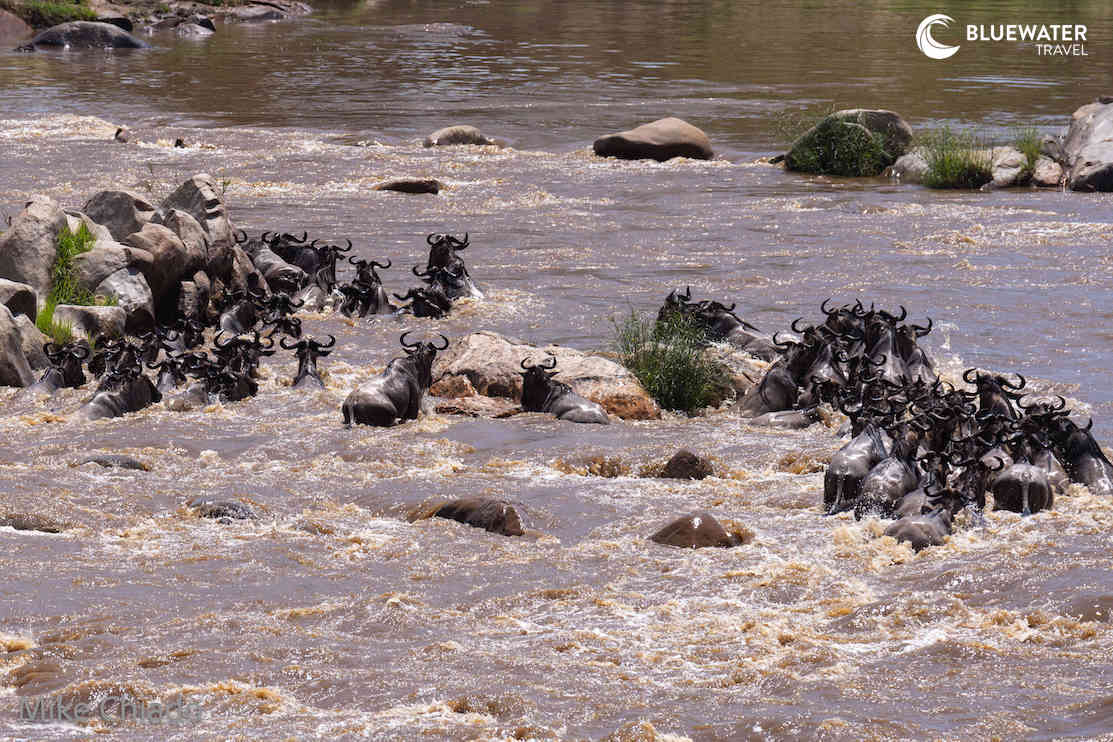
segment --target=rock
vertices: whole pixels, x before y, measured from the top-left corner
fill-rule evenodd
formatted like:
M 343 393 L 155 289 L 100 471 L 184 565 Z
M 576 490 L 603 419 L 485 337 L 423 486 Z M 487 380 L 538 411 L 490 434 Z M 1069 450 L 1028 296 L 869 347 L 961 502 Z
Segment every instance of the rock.
M 231 290 L 246 291 L 253 288 L 258 289 L 269 295 L 270 291 L 263 275 L 259 272 L 250 258 L 240 247 L 234 246 L 231 252 L 233 259 L 233 267 L 231 272 L 229 286 Z
M 178 209 L 192 216 L 201 226 L 208 238 L 208 263 L 203 268 L 210 277 L 228 281 L 233 267 L 234 229 L 228 217 L 226 206 L 210 175 L 198 174 L 186 181 L 162 203 L 162 210 L 169 215 L 170 209 Z
M 380 191 L 392 191 L 415 194 L 437 194 L 444 187 L 441 183 L 434 179 L 396 179 L 374 186 L 373 190 Z
M 123 48 L 146 49 L 149 45 L 116 25 L 109 23 L 86 21 L 73 21 L 57 25 L 41 32 L 32 39 L 28 46 L 32 48 L 45 47 L 58 47 L 73 49 Z
M 670 523 L 651 536 L 651 540 L 659 544 L 684 548 L 731 547 L 747 543 L 751 538 L 749 534 L 737 532 L 729 533 L 715 517 L 706 511 L 702 511 L 678 519 Z
M 37 301 L 44 303 L 51 286 L 51 271 L 57 252 L 57 237 L 67 225 L 65 214 L 54 200 L 41 196 L 35 196 L 21 212 L 13 219 L 9 228 L 0 235 L 0 278 L 29 285 L 35 292 Z
M 152 292 L 143 274 L 135 268 L 123 268 L 109 275 L 95 289 L 94 294 L 101 296 L 115 296 L 118 301 L 118 306 L 126 312 L 125 330 L 130 335 L 139 335 L 151 330 L 155 324 L 155 312 Z
M 116 16 L 107 15 L 98 17 L 97 21 L 114 25 L 129 33 L 134 32 L 134 26 L 131 20 L 124 16 Z
M 1106 98 L 1080 107 L 1075 111 L 1062 146 L 1062 157 L 1067 173 L 1067 181 L 1071 189 L 1077 191 L 1113 191 L 1113 103 Z
M 19 331 L 21 347 L 32 371 L 40 371 L 48 367 L 50 363 L 42 347 L 50 340 L 39 331 L 34 322 L 29 316 L 21 314 L 14 317 L 16 325 Z
M 515 508 L 509 503 L 499 499 L 477 497 L 455 500 L 441 505 L 432 513 L 433 517 L 449 519 L 494 533 L 507 536 L 520 536 L 524 534 L 520 518 Z
M 12 42 L 20 41 L 31 37 L 34 33 L 32 27 L 30 26 L 17 16 L 6 10 L 0 8 L 0 45 L 7 46 Z
M 614 157 L 622 159 L 649 159 L 664 161 L 677 157 L 708 160 L 714 156 L 708 136 L 700 129 L 679 118 L 669 117 L 639 126 L 634 129 L 602 137 L 594 142 L 593 149 L 596 155 L 603 157 Z
M 22 335 L 14 317 L 6 306 L 0 305 L 0 386 L 25 387 L 35 382 L 35 378 L 22 347 Z
M 928 163 L 925 157 L 919 152 L 914 151 L 905 154 L 898 158 L 888 171 L 889 175 L 908 183 L 922 183 L 929 169 Z
M 758 383 L 770 364 L 756 357 L 747 350 L 737 348 L 727 343 L 716 343 L 704 350 L 704 358 L 713 363 L 719 374 L 715 381 L 716 391 L 711 404 L 716 407 L 723 400 L 734 398 L 740 399 Z
M 81 466 L 86 464 L 93 463 L 105 468 L 118 468 L 142 471 L 151 471 L 152 467 L 148 464 L 130 456 L 118 454 L 99 454 L 93 456 L 87 457 L 73 464 L 73 466 Z
M 1062 181 L 1064 172 L 1062 166 L 1054 160 L 1046 156 L 1041 155 L 1037 160 L 1032 173 L 1031 179 L 1033 184 L 1040 187 L 1058 187 Z
M 460 415 L 472 417 L 497 418 L 499 419 L 521 414 L 522 410 L 519 404 L 507 398 L 488 397 L 476 395 L 446 400 L 435 400 L 434 409 L 437 414 Z
M 847 109 L 830 114 L 795 141 L 784 159 L 786 170 L 843 176 L 875 176 L 880 174 L 906 152 L 912 140 L 912 129 L 898 114 L 887 110 Z
M 177 235 L 165 226 L 150 223 L 143 226 L 141 230 L 128 236 L 125 242 L 128 246 L 147 251 L 153 257 L 153 266 L 147 277 L 156 307 L 169 290 L 177 286 L 184 275 L 190 275 L 197 270 L 200 257 L 190 255 Z M 192 269 L 190 263 L 192 257 L 196 257 Z
M 141 230 L 155 215 L 155 207 L 142 196 L 128 191 L 101 191 L 93 196 L 84 206 L 83 212 L 95 222 L 106 227 L 116 242 L 125 242 L 128 236 Z
M 7 527 L 21 531 L 36 531 L 46 533 L 59 533 L 65 530 L 65 525 L 49 517 L 34 513 L 13 513 L 9 512 L 0 517 L 0 527 Z
M 491 397 L 505 397 L 520 400 L 522 381 L 521 360 L 541 361 L 551 351 L 557 359 L 555 380 L 569 384 L 575 392 L 602 405 L 608 413 L 626 419 L 658 419 L 661 410 L 629 371 L 613 361 L 562 346 L 538 347 L 507 338 L 487 330 L 461 337 L 435 359 L 433 377 L 439 382 L 430 392 L 441 396 L 452 382 L 451 377 L 465 377 L 476 393 Z
M 127 318 L 125 311 L 120 307 L 58 305 L 55 309 L 53 317 L 56 323 L 71 324 L 75 333 L 82 333 L 91 339 L 101 334 L 111 337 L 123 337 L 125 333 L 126 322 Z
M 222 19 L 227 22 L 255 23 L 285 20 L 289 15 L 280 9 L 263 5 L 244 5 L 229 9 L 221 14 Z
M 669 459 L 660 475 L 660 478 L 691 480 L 701 480 L 713 474 L 713 467 L 710 461 L 693 453 L 686 449 L 681 449 Z
M 73 263 L 78 284 L 83 289 L 93 292 L 109 276 L 121 270 L 135 269 L 147 276 L 151 274 L 154 267 L 154 258 L 149 252 L 117 243 L 113 241 L 95 243 L 92 249 L 75 257 Z
M 182 281 L 178 295 L 177 315 L 186 319 L 191 319 L 207 323 L 210 315 L 209 310 L 211 295 L 211 284 L 206 274 L 199 272 L 194 275 L 193 280 Z
M 196 25 L 211 31 L 216 31 L 215 25 L 211 17 L 206 15 L 195 14 L 190 16 L 186 20 L 186 22 Z
M 179 37 L 197 39 L 207 38 L 213 35 L 213 30 L 204 26 L 190 22 L 185 22 L 177 25 L 174 29 L 174 33 Z
M 96 222 L 86 214 L 77 210 L 66 209 L 65 211 L 70 231 L 76 234 L 80 229 L 83 224 L 92 235 L 95 242 L 114 242 L 111 232 L 104 226 Z
M 28 284 L 15 282 L 0 278 L 0 305 L 6 306 L 14 316 L 25 315 L 34 319 L 37 312 L 37 299 L 35 291 Z
M 463 145 L 490 145 L 497 143 L 487 137 L 477 128 L 469 125 L 454 125 L 437 130 L 428 136 L 424 141 L 424 147 Z
M 988 188 L 1000 188 L 1013 186 L 1018 184 L 1020 176 L 1027 166 L 1027 157 L 1014 147 L 995 147 L 991 152 L 991 169 L 993 180 L 988 184 Z
M 224 524 L 230 523 L 234 520 L 255 520 L 259 517 L 251 507 L 241 502 L 233 500 L 213 500 L 205 498 L 195 498 L 186 504 L 201 517 L 215 519 Z
M 169 209 L 154 221 L 170 229 L 182 243 L 187 255 L 185 271 L 190 274 L 205 269 L 210 259 L 209 250 L 210 245 L 208 237 L 203 227 L 192 215 L 179 209 Z

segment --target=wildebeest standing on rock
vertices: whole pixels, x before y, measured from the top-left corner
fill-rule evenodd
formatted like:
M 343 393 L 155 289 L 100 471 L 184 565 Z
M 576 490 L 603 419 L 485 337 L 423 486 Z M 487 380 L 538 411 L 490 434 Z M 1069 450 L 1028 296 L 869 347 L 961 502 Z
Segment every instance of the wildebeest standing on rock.
M 412 420 L 417 418 L 422 398 L 432 384 L 432 365 L 437 352 L 448 347 L 448 339 L 443 335 L 439 335 L 445 344 L 438 346 L 429 341 L 410 343 L 405 342 L 408 331 L 401 335 L 400 342 L 407 356 L 392 359 L 383 372 L 351 392 L 342 406 L 344 425 L 363 424 L 385 427 L 393 425 L 399 420 Z

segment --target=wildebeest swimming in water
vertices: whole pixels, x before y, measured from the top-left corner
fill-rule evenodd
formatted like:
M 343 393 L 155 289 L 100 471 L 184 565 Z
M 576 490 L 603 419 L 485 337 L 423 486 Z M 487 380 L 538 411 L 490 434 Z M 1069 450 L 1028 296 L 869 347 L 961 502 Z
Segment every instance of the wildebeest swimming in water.
M 442 334 L 443 345 L 438 346 L 431 342 L 406 343 L 407 330 L 399 339 L 407 356 L 393 358 L 382 372 L 351 392 L 343 404 L 342 409 L 344 425 L 361 424 L 387 427 L 400 421 L 417 419 L 422 398 L 432 384 L 432 365 L 437 352 L 448 347 L 448 339 Z
M 431 234 L 426 236 L 430 251 L 425 272 L 429 273 L 438 269 L 453 277 L 454 286 L 446 289 L 446 293 L 453 299 L 465 297 L 483 299 L 484 295 L 474 283 L 463 260 L 457 253 L 467 248 L 470 243 L 467 233 L 462 240 L 450 234 Z M 415 266 L 414 273 L 418 273 Z
M 555 356 L 550 355 L 548 362 L 527 366 L 525 358 L 521 361 L 523 384 L 521 403 L 523 410 L 530 412 L 543 412 L 552 414 L 559 419 L 579 423 L 609 424 L 609 417 L 600 405 L 577 394 L 568 385 L 554 380 L 556 360 Z
M 338 288 L 344 297 L 338 310 L 346 316 L 350 317 L 357 314 L 361 318 L 371 314 L 388 314 L 394 311 L 376 268 L 387 269 L 391 267 L 391 260 L 384 263 L 364 260 L 352 256 L 347 259 L 357 269 L 357 277 L 349 284 L 343 284 Z
M 90 348 L 73 342 L 62 346 L 47 342 L 43 347 L 44 352 L 51 364 L 44 372 L 38 382 L 27 389 L 31 392 L 53 394 L 63 388 L 76 388 L 81 386 L 87 381 L 81 364 L 90 356 Z
M 287 344 L 285 337 L 280 340 L 281 347 L 287 350 L 294 350 L 299 364 L 292 384 L 293 388 L 316 388 L 323 389 L 325 385 L 318 372 L 316 362 L 318 357 L 327 356 L 335 345 L 336 341 L 335 337 L 330 335 L 330 341 L 325 345 L 314 339 L 304 339 L 294 344 Z

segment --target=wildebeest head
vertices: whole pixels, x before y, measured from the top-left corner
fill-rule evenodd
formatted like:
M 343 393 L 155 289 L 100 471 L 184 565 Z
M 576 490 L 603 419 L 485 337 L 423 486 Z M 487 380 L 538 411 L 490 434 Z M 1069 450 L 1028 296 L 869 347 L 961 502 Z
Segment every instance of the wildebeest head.
M 293 381 L 293 386 L 298 387 L 308 383 L 314 383 L 323 388 L 324 384 L 317 371 L 316 362 L 318 357 L 328 356 L 336 342 L 335 336 L 329 335 L 330 340 L 327 344 L 323 344 L 316 340 L 311 338 L 301 340 L 295 344 L 287 344 L 285 337 L 280 340 L 281 347 L 287 350 L 294 350 L 299 365 Z
M 555 369 L 557 359 L 554 355 L 550 354 L 547 360 L 540 363 L 527 365 L 525 358 L 520 363 L 523 372 L 519 372 L 523 379 L 521 404 L 524 410 L 540 411 L 549 396 L 553 383 L 553 377 L 558 373 Z
M 389 260 L 385 264 L 374 261 L 369 261 L 353 256 L 349 256 L 348 262 L 356 268 L 357 274 L 354 283 L 361 284 L 370 288 L 376 287 L 382 285 L 381 277 L 377 273 L 376 268 L 389 269 L 393 263 Z
M 45 343 L 43 349 L 53 368 L 61 374 L 61 386 L 76 388 L 81 386 L 87 381 L 81 365 L 90 355 L 89 349 L 82 345 L 71 343 L 61 346 L 51 343 Z
M 436 319 L 442 318 L 451 310 L 452 302 L 439 286 L 435 284 L 428 287 L 411 288 L 405 295 L 394 294 L 395 298 L 401 301 L 409 301 L 411 303 L 400 308 L 410 310 L 416 317 L 428 317 Z
M 469 236 L 466 232 L 463 241 L 452 235 L 446 234 L 433 234 L 427 235 L 427 242 L 431 248 L 427 265 L 427 269 L 440 268 L 451 269 L 456 272 L 467 276 L 467 271 L 461 258 L 456 253 L 467 248 L 469 244 Z
M 976 386 L 978 396 L 980 412 L 989 412 L 1012 420 L 1018 418 L 1012 402 L 1019 400 L 1023 395 L 1016 393 L 1025 387 L 1026 381 L 1022 374 L 1017 374 L 1019 381 L 1013 384 L 1005 376 L 978 373 L 976 369 L 970 368 L 963 373 L 963 380 Z
M 449 340 L 442 334 L 438 336 L 444 341 L 442 346 L 429 341 L 420 341 L 409 343 L 405 340 L 410 331 L 406 331 L 400 337 L 400 343 L 412 364 L 417 376 L 418 381 L 422 388 L 427 389 L 432 385 L 432 365 L 437 352 L 448 348 Z

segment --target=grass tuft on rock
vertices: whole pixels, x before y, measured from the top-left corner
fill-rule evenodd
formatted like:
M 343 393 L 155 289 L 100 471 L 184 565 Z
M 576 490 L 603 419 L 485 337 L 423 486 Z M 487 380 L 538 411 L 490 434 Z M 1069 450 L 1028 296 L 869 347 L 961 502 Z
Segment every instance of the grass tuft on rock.
M 57 251 L 51 274 L 51 289 L 46 303 L 57 305 L 61 304 L 91 306 L 96 302 L 92 293 L 78 285 L 74 263 L 74 257 L 92 249 L 95 238 L 83 222 L 75 234 L 67 227 L 63 228 L 58 238 Z
M 37 328 L 53 342 L 58 345 L 64 345 L 74 340 L 73 326 L 69 323 L 56 322 L 53 317 L 56 304 L 48 300 L 44 306 L 37 314 L 35 323 Z
M 716 367 L 705 358 L 703 351 L 707 343 L 706 333 L 689 314 L 675 313 L 663 321 L 641 317 L 632 311 L 621 323 L 615 321 L 614 346 L 622 363 L 636 377 L 646 390 L 663 408 L 691 414 L 713 402 Z
M 1041 138 L 1037 129 L 1033 127 L 1024 127 L 1017 131 L 1012 145 L 1025 156 L 1025 164 L 1017 182 L 1027 181 L 1032 175 L 1037 161 L 1041 154 Z
M 855 122 L 828 116 L 797 141 L 785 158 L 785 168 L 794 171 L 850 177 L 870 177 L 879 175 L 895 159 L 887 153 L 885 137 Z
M 924 186 L 940 189 L 977 189 L 993 180 L 991 148 L 982 138 L 969 133 L 955 132 L 945 126 L 921 136 L 919 142 L 928 167 L 923 179 Z

